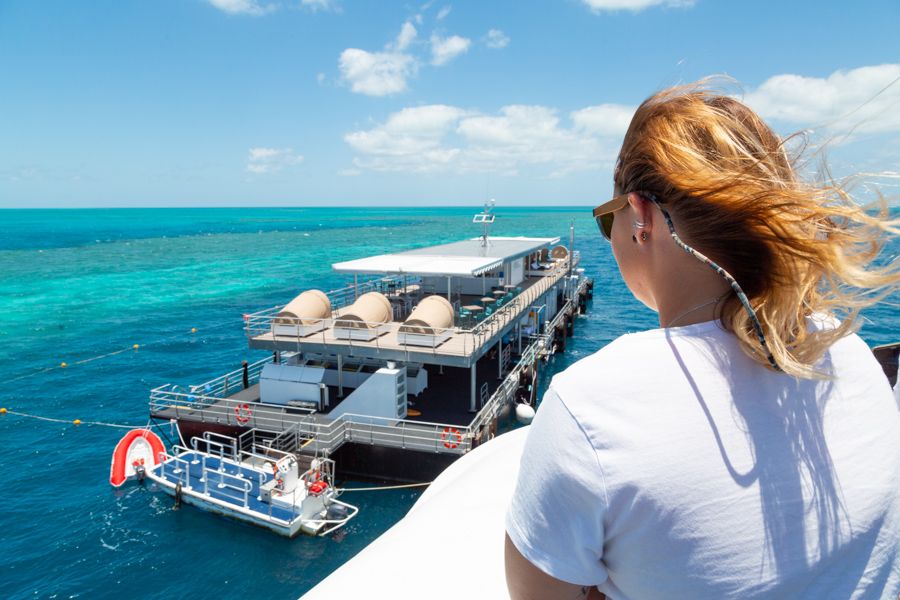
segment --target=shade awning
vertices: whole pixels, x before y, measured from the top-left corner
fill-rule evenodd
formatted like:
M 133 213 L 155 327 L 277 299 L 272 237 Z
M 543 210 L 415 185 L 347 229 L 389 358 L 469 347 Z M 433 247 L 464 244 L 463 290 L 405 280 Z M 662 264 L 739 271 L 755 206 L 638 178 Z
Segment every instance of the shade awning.
M 466 276 L 476 276 L 501 266 L 503 262 L 503 258 L 493 257 L 477 257 L 398 254 L 386 254 L 333 264 L 333 269 L 339 272 L 376 274 L 391 273 L 404 273 L 420 275 Z
M 490 237 L 486 246 L 480 237 L 402 252 L 367 257 L 333 264 L 333 269 L 338 272 L 368 274 L 395 274 L 404 273 L 418 275 L 473 277 L 501 267 L 505 262 L 509 262 L 543 249 L 558 242 L 560 238 L 498 237 Z

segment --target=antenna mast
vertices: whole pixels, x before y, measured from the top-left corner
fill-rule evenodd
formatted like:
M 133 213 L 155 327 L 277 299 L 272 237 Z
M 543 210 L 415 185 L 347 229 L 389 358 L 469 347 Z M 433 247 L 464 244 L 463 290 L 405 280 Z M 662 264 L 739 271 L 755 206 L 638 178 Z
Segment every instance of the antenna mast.
M 494 223 L 495 215 L 490 212 L 494 209 L 496 203 L 494 199 L 490 199 L 489 201 L 485 202 L 483 211 L 473 217 L 473 223 L 482 223 L 482 233 L 481 246 L 486 248 L 489 244 L 489 233 L 491 224 Z

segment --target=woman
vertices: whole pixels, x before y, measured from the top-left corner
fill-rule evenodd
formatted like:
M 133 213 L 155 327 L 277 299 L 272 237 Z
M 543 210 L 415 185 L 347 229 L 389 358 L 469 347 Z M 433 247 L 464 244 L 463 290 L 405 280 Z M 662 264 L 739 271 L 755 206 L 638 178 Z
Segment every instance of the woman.
M 898 233 L 898 222 L 866 214 L 839 188 L 816 188 L 798 179 L 781 141 L 748 107 L 699 85 L 668 89 L 649 98 L 638 109 L 625 136 L 614 178 L 615 198 L 594 210 L 628 287 L 636 298 L 658 313 L 661 328 L 623 336 L 554 378 L 531 428 L 507 522 L 507 581 L 512 598 L 608 597 L 613 598 L 897 598 L 900 587 L 900 420 L 886 377 L 855 331 L 859 310 L 898 289 L 898 264 L 873 268 L 880 238 Z

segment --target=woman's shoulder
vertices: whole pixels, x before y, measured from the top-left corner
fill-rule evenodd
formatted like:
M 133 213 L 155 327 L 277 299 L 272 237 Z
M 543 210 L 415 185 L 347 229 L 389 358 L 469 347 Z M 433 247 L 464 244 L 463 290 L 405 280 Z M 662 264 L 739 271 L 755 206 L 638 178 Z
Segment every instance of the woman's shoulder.
M 559 374 L 554 377 L 554 385 L 558 383 L 579 382 L 585 379 L 596 380 L 599 375 L 612 380 L 633 378 L 636 371 L 641 367 L 671 361 L 674 346 L 683 346 L 685 341 L 695 342 L 699 340 L 718 343 L 727 340 L 728 335 L 717 322 L 710 321 L 684 327 L 664 329 L 660 328 L 625 334 L 620 336 L 594 353 L 576 362 Z

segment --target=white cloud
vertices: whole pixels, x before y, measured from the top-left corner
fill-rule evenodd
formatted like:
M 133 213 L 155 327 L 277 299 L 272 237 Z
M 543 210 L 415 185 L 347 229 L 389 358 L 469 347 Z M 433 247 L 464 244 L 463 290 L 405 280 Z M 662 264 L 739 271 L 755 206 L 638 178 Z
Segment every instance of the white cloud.
M 401 28 L 401 30 L 395 42 L 394 47 L 397 51 L 404 51 L 417 36 L 417 31 L 410 21 L 406 21 Z
M 608 167 L 614 159 L 627 123 L 622 121 L 622 114 L 633 112 L 633 108 L 609 105 L 583 109 L 570 114 L 571 126 L 563 124 L 555 109 L 542 106 L 512 105 L 501 108 L 497 114 L 489 115 L 445 105 L 430 105 L 404 109 L 391 115 L 386 122 L 368 130 L 355 131 L 346 135 L 345 140 L 357 154 L 354 164 L 357 169 L 408 172 L 492 172 L 512 174 L 525 167 L 550 175 Z M 604 113 L 613 121 L 609 124 L 601 124 Z
M 836 71 L 825 78 L 808 77 L 791 74 L 775 75 L 745 96 L 744 101 L 766 119 L 797 125 L 824 129 L 833 134 L 849 133 L 852 129 L 858 133 L 900 132 L 900 64 L 885 64 Z
M 321 10 L 329 10 L 335 8 L 336 4 L 335 0 L 301 0 L 301 5 L 315 12 Z
M 208 0 L 209 4 L 229 14 L 244 14 L 256 16 L 263 15 L 274 10 L 275 6 L 270 4 L 264 5 L 260 4 L 257 0 Z
M 488 47 L 494 49 L 500 49 L 505 47 L 510 43 L 510 39 L 503 31 L 496 29 L 490 29 L 485 38 L 485 42 Z
M 637 12 L 652 7 L 661 5 L 667 7 L 684 8 L 693 6 L 696 0 L 582 0 L 583 4 L 590 8 L 592 12 L 596 13 L 627 10 L 628 11 Z
M 405 53 L 391 52 L 379 52 L 371 53 L 360 49 L 350 48 L 342 52 L 339 61 L 339 67 L 343 79 L 350 84 L 352 91 L 373 96 L 383 96 L 405 91 L 407 87 L 407 79 L 415 74 L 417 69 L 417 64 L 413 57 Z
M 338 61 L 342 79 L 349 84 L 353 92 L 374 96 L 383 96 L 407 91 L 407 80 L 416 75 L 418 68 L 418 61 L 406 50 L 418 35 L 415 27 L 408 21 L 403 24 L 396 39 L 391 43 L 387 44 L 383 52 L 370 52 L 355 48 L 344 49 Z
M 249 150 L 246 170 L 251 173 L 256 174 L 264 174 L 277 172 L 285 168 L 299 164 L 303 161 L 303 156 L 294 153 L 293 148 L 286 148 L 280 149 L 272 148 L 256 147 Z
M 461 54 L 465 53 L 471 44 L 471 40 L 460 36 L 455 35 L 445 38 L 440 37 L 436 34 L 432 34 L 430 40 L 432 57 L 431 64 L 435 66 L 442 66 L 448 63 Z
M 574 111 L 571 116 L 575 129 L 590 134 L 605 136 L 616 136 L 623 137 L 635 111 L 635 107 L 616 104 L 601 104 Z
M 436 20 L 440 21 L 447 17 L 450 13 L 453 8 L 449 5 L 442 7 L 439 11 L 436 16 Z
M 275 11 L 290 5 L 284 0 L 274 0 L 265 4 L 260 0 L 206 0 L 209 4 L 229 14 L 240 14 L 256 16 L 261 16 Z M 321 10 L 335 10 L 339 11 L 336 0 L 300 0 L 300 6 L 312 12 L 317 12 Z

